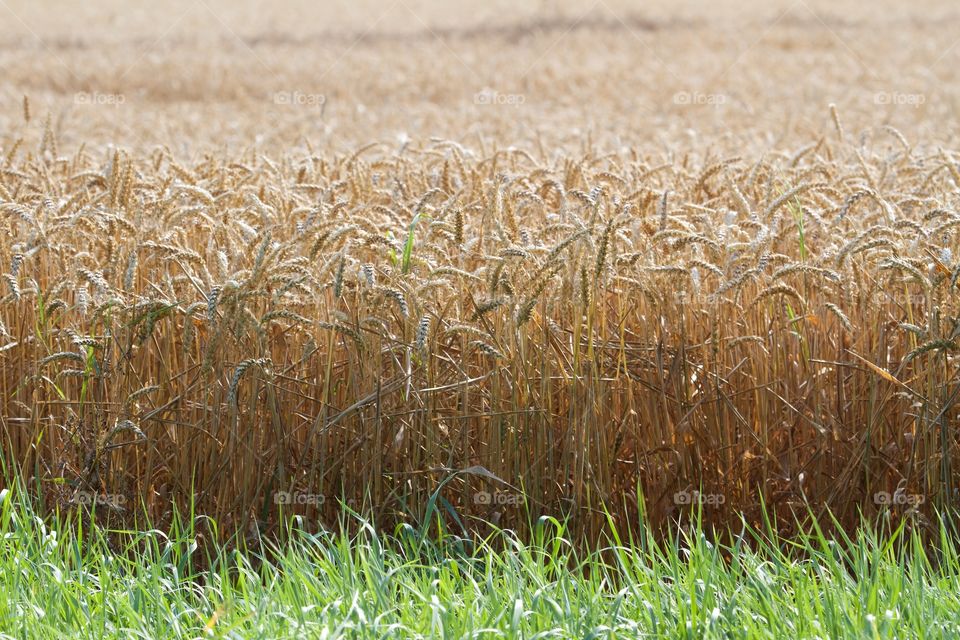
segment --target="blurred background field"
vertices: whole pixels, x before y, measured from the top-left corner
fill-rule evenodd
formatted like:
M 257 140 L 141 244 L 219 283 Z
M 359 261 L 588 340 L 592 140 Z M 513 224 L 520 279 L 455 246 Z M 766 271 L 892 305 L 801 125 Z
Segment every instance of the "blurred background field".
M 949 144 L 955 136 L 958 7 L 946 2 L 870 2 L 808 0 L 763 2 L 630 2 L 623 0 L 562 0 L 524 3 L 405 0 L 258 3 L 179 0 L 162 4 L 109 1 L 85 4 L 6 0 L 0 6 L 0 130 L 7 140 L 15 134 L 22 94 L 30 95 L 38 112 L 52 112 L 61 140 L 74 146 L 82 143 L 146 149 L 163 144 L 183 158 L 204 149 L 286 149 L 309 142 L 315 150 L 349 150 L 375 139 L 395 144 L 437 136 L 470 144 L 514 146 L 551 153 L 581 149 L 587 140 L 606 152 L 628 147 L 680 156 L 684 153 L 761 151 L 807 141 L 823 124 L 828 103 L 836 103 L 854 133 L 889 123 L 913 138 Z M 478 95 L 500 96 L 485 103 Z

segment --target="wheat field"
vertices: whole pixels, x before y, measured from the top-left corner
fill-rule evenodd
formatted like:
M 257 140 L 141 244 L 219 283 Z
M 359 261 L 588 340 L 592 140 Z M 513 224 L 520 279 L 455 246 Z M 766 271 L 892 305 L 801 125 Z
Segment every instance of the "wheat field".
M 2 286 L 0 305 L 0 418 L 5 466 L 18 472 L 50 508 L 75 509 L 79 496 L 100 496 L 106 519 L 164 523 L 176 507 L 211 516 L 223 531 L 276 531 L 286 514 L 332 525 L 348 505 L 388 528 L 436 513 L 452 527 L 481 532 L 488 523 L 523 531 L 537 515 L 563 515 L 577 535 L 592 536 L 611 523 L 628 532 L 642 517 L 659 526 L 687 518 L 691 503 L 718 527 L 775 514 L 788 533 L 795 517 L 832 512 L 843 525 L 885 513 L 919 524 L 957 501 L 957 354 L 960 324 L 956 57 L 949 26 L 958 10 L 943 3 L 888 4 L 883 12 L 849 2 L 653 4 L 548 2 L 513 11 L 506 3 L 438 5 L 426 1 L 295 7 L 263 16 L 252 3 L 176 3 L 163 15 L 146 5 L 121 16 L 111 2 L 63 13 L 48 5 L 9 2 L 0 36 L 0 203 Z

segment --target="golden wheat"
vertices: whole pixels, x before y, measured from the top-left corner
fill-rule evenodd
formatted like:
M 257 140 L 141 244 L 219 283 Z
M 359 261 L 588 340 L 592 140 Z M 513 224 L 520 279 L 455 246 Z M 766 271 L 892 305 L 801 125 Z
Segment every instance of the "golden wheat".
M 12 144 L 0 180 L 4 297 L 0 303 L 0 407 L 6 460 L 50 488 L 62 480 L 129 495 L 161 521 L 174 501 L 215 517 L 226 531 L 280 525 L 270 492 L 289 485 L 369 505 L 383 526 L 410 518 L 455 470 L 481 468 L 524 492 L 541 513 L 565 513 L 585 536 L 605 526 L 605 513 L 626 527 L 637 520 L 640 488 L 647 517 L 661 524 L 679 515 L 669 496 L 684 486 L 724 493 L 726 504 L 706 515 L 721 522 L 740 512 L 757 519 L 760 504 L 779 515 L 829 507 L 845 522 L 874 505 L 866 498 L 905 481 L 939 505 L 950 504 L 956 473 L 956 437 L 942 430 L 960 419 L 948 390 L 957 372 L 959 216 L 952 211 L 958 180 L 950 153 L 928 150 L 887 128 L 895 156 L 856 146 L 831 107 L 835 136 L 820 134 L 801 147 L 759 157 L 670 160 L 631 152 L 552 159 L 516 150 L 490 152 L 445 140 L 391 150 L 371 144 L 345 155 L 207 157 L 184 165 L 166 154 L 63 152 L 48 117 L 35 148 Z M 445 504 L 459 515 L 485 515 L 469 495 L 482 482 L 466 474 L 443 486 Z M 297 508 L 332 523 L 340 511 L 334 499 Z M 518 510 L 499 515 L 500 523 L 523 528 L 526 516 Z

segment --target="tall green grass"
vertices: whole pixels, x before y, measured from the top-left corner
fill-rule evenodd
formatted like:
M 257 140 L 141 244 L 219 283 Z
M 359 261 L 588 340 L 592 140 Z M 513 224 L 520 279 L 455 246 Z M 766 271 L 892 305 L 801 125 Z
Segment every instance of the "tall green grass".
M 815 530 L 788 543 L 770 532 L 746 529 L 719 545 L 700 527 L 656 544 L 650 535 L 629 541 L 612 539 L 584 553 L 568 542 L 562 522 L 541 519 L 526 543 L 505 530 L 475 544 L 451 536 L 426 540 L 413 528 L 400 528 L 387 537 L 361 521 L 358 533 L 307 534 L 294 529 L 287 544 L 278 547 L 248 540 L 229 548 L 201 544 L 191 520 L 176 519 L 170 532 L 109 532 L 83 524 L 83 517 L 38 519 L 19 490 L 5 490 L 0 501 L 0 629 L 6 638 L 92 637 L 103 638 L 464 637 L 512 637 L 857 638 L 945 637 L 960 634 L 960 565 L 955 544 L 944 526 L 935 552 L 902 527 L 882 536 L 867 525 L 849 538 L 831 542 Z

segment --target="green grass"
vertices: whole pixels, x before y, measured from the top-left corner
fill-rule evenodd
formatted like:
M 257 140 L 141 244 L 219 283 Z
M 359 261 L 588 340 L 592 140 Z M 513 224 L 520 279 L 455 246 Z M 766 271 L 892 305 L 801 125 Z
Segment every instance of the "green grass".
M 667 637 L 872 638 L 940 637 L 960 635 L 960 568 L 956 548 L 942 526 L 935 562 L 917 538 L 899 529 L 881 539 L 866 526 L 851 540 L 831 543 L 815 532 L 790 543 L 751 533 L 729 547 L 713 544 L 700 532 L 657 545 L 648 537 L 631 544 L 598 545 L 593 553 L 578 553 L 564 540 L 562 524 L 544 519 L 532 541 L 524 544 L 505 531 L 474 547 L 454 537 L 426 543 L 412 528 L 384 538 L 364 524 L 357 535 L 295 533 L 283 548 L 209 551 L 195 544 L 190 527 L 175 526 L 169 537 L 157 531 L 129 535 L 129 547 L 111 550 L 104 534 L 80 527 L 76 518 L 43 524 L 19 498 L 22 492 L 4 491 L 0 500 L 0 631 L 15 638 L 294 637 L 487 637 Z

